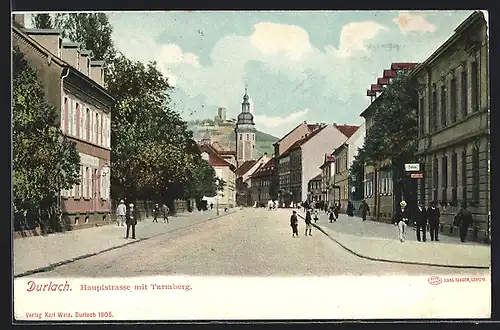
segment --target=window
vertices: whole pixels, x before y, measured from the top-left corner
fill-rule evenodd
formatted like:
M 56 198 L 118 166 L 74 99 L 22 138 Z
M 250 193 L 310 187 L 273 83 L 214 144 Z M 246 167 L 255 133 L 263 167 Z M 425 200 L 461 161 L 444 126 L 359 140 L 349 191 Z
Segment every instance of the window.
M 471 63 L 471 102 L 472 112 L 474 112 L 478 111 L 479 107 L 479 95 L 478 90 L 479 84 L 478 69 L 477 62 L 475 61 Z
M 241 142 L 242 138 L 242 134 L 239 134 L 239 139 Z
M 448 158 L 449 157 L 445 156 L 442 158 L 441 167 L 441 175 L 442 179 L 441 186 L 443 190 L 442 191 L 442 201 L 446 202 L 447 200 L 448 177 Z
M 103 136 L 104 123 L 105 119 L 104 114 L 101 118 L 101 119 L 98 126 L 99 128 L 99 143 L 100 145 L 104 145 L 103 138 L 104 134 Z
M 63 106 L 61 110 L 61 116 L 60 121 L 61 125 L 60 127 L 63 133 L 66 133 L 67 129 L 66 128 L 67 119 L 68 111 L 68 98 L 66 97 L 64 97 L 64 102 Z
M 438 197 L 437 196 L 437 191 L 439 183 L 439 179 L 438 162 L 438 158 L 436 157 L 434 157 L 433 166 L 433 177 L 432 175 L 433 181 L 433 200 L 436 201 L 437 201 Z
M 77 101 L 76 105 L 76 109 L 75 118 L 76 122 L 75 129 L 75 134 L 77 138 L 80 138 L 82 133 L 81 123 L 80 106 L 80 105 Z
M 424 135 L 425 116 L 424 111 L 424 99 L 423 97 L 419 99 L 419 133 L 421 136 Z
M 432 109 L 430 118 L 429 122 L 430 126 L 430 131 L 433 132 L 437 130 L 437 94 L 435 88 L 432 93 Z
M 246 140 L 249 141 L 249 134 L 246 134 Z
M 453 152 L 451 159 L 451 181 L 452 193 L 451 200 L 454 205 L 456 205 L 458 197 L 457 195 L 458 175 L 458 163 L 457 156 L 456 152 Z
M 479 201 L 480 183 L 479 159 L 479 150 L 478 146 L 474 146 L 472 153 L 472 200 L 476 202 Z
M 73 102 L 72 117 L 72 129 L 71 134 L 74 136 L 78 135 L 77 134 L 77 107 L 78 103 L 75 101 Z
M 97 112 L 95 115 L 95 121 L 94 126 L 95 124 L 94 133 L 94 143 L 97 144 L 99 143 L 99 115 Z
M 86 110 L 86 114 L 85 131 L 86 132 L 85 139 L 88 141 L 90 141 L 91 129 L 91 123 L 90 110 L 88 107 Z
M 451 123 L 452 123 L 456 122 L 457 118 L 457 83 L 455 78 L 453 78 L 450 83 L 450 119 Z
M 442 85 L 440 91 L 440 98 L 441 104 L 440 108 L 441 114 L 441 127 L 446 127 L 447 123 L 447 117 L 446 90 L 446 86 L 444 85 Z
M 465 201 L 467 200 L 467 155 L 466 150 L 463 150 L 462 153 L 461 157 L 462 163 L 461 162 L 462 188 L 462 200 Z
M 467 71 L 465 67 L 463 72 L 462 70 L 461 77 L 461 81 L 462 87 L 461 85 L 462 107 L 461 106 L 462 113 L 462 117 L 466 117 L 468 112 L 467 110 L 468 108 L 468 90 Z

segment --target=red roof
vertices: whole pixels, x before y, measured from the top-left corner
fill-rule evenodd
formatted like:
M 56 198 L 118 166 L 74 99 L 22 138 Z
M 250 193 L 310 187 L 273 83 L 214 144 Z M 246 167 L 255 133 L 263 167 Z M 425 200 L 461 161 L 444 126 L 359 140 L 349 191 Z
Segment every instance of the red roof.
M 271 175 L 274 169 L 275 165 L 275 158 L 273 157 L 266 163 L 258 168 L 251 176 L 251 178 L 256 178 L 264 176 L 268 176 Z
M 303 138 L 298 140 L 294 143 L 286 150 L 281 154 L 284 155 L 298 148 L 308 141 L 309 140 L 316 135 L 326 127 L 327 126 L 315 126 L 320 128 L 318 128 L 307 135 Z
M 234 170 L 235 166 L 226 161 L 218 152 L 215 148 L 208 144 L 202 144 L 199 149 L 203 152 L 207 152 L 209 155 L 209 164 L 212 166 L 227 166 Z
M 320 172 L 319 174 L 312 178 L 310 181 L 320 181 L 322 179 L 322 175 Z
M 319 167 L 322 168 L 327 164 L 335 161 L 335 157 L 333 155 L 325 154 L 324 161 L 322 165 Z
M 255 160 L 248 160 L 241 164 L 242 165 L 238 167 L 235 173 L 237 177 L 244 175 L 247 172 L 255 165 L 257 161 Z
M 411 70 L 415 68 L 419 63 L 392 63 L 391 66 L 391 70 Z
M 338 130 L 342 133 L 348 138 L 349 138 L 358 130 L 360 126 L 352 125 L 335 125 Z

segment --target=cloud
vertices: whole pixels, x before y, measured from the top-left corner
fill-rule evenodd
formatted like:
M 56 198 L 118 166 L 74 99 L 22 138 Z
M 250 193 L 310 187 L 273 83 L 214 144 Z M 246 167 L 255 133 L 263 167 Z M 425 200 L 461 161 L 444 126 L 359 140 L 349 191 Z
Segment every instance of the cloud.
M 355 22 L 349 23 L 343 26 L 340 34 L 339 45 L 338 49 L 331 49 L 337 56 L 345 58 L 360 53 L 366 53 L 367 50 L 365 46 L 365 42 L 376 37 L 380 31 L 387 31 L 389 28 L 372 21 L 366 21 L 362 22 Z
M 398 16 L 393 19 L 393 22 L 397 24 L 403 34 L 414 31 L 417 32 L 428 32 L 432 33 L 436 30 L 435 26 L 427 21 L 423 15 L 415 14 L 411 14 L 407 12 L 400 12 Z
M 262 22 L 254 25 L 254 32 L 249 38 L 252 45 L 261 51 L 265 54 L 275 54 L 282 52 L 291 60 L 298 60 L 305 54 L 311 51 L 312 47 L 310 43 L 308 33 L 302 28 L 294 25 L 278 24 L 266 22 Z
M 272 116 L 260 115 L 256 115 L 254 118 L 255 123 L 258 125 L 263 126 L 267 128 L 277 128 L 284 125 L 294 124 L 297 123 L 297 120 L 305 116 L 309 111 L 309 109 L 305 109 L 300 111 L 294 112 L 285 117 Z

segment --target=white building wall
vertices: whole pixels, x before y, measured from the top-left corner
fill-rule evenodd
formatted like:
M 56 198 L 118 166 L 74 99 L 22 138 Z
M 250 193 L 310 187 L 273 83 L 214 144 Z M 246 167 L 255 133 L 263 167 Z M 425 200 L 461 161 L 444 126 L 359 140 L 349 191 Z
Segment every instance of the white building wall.
M 363 123 L 359 128 L 346 142 L 348 145 L 348 167 L 350 168 L 354 159 L 358 152 L 358 149 L 362 147 L 364 142 L 365 136 L 366 136 L 365 123 Z
M 307 141 L 302 147 L 302 200 L 307 200 L 307 193 L 308 183 L 313 177 L 317 175 L 319 168 L 324 161 L 324 157 L 325 153 L 331 153 L 331 151 L 337 148 L 347 140 L 346 136 L 342 133 L 333 125 L 329 125 L 320 132 Z

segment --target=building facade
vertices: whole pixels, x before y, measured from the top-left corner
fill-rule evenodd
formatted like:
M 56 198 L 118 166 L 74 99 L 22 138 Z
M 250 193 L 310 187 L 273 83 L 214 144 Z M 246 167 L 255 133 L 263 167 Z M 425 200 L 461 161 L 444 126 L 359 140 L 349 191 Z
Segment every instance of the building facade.
M 308 201 L 313 201 L 317 202 L 326 201 L 323 199 L 322 188 L 322 177 L 320 172 L 318 175 L 317 175 L 309 181 L 308 186 Z
M 265 154 L 256 160 L 249 160 L 243 163 L 236 171 L 236 197 L 237 205 L 244 206 L 249 206 L 253 205 L 255 200 L 254 197 L 255 197 L 252 193 L 252 179 L 251 181 L 252 174 L 268 162 L 271 159 Z
M 242 108 L 242 112 L 238 115 L 237 122 L 235 127 L 236 145 L 236 151 L 237 167 L 245 162 L 245 161 L 254 159 L 255 152 L 256 136 L 256 131 L 255 127 L 254 118 L 250 112 L 250 108 L 249 97 L 247 93 L 247 89 L 245 87 L 245 93 L 243 97 Z
M 322 199 L 329 205 L 333 204 L 334 199 L 333 187 L 331 186 L 332 180 L 334 174 L 335 166 L 335 158 L 329 154 L 325 154 L 323 163 L 320 167 L 321 171 L 321 181 Z
M 60 31 L 54 30 L 26 29 L 21 25 L 17 24 L 12 27 L 14 45 L 18 47 L 36 71 L 44 86 L 47 100 L 61 113 L 57 124 L 65 136 L 75 143 L 81 159 L 79 184 L 68 190 L 61 191 L 60 202 L 63 223 L 74 229 L 110 222 L 111 209 L 110 190 L 111 112 L 114 100 L 103 86 L 103 62 L 93 60 L 90 52 L 80 48 L 79 44 L 63 42 Z
M 274 171 L 275 159 L 271 158 L 257 169 L 251 176 L 251 189 L 254 202 L 255 201 L 260 205 L 267 205 L 268 201 L 272 199 L 271 193 L 271 189 L 272 175 Z
M 217 193 L 214 197 L 217 200 L 220 207 L 226 207 L 231 208 L 235 206 L 236 198 L 236 177 L 235 173 L 236 167 L 223 158 L 218 152 L 218 151 L 209 144 L 201 144 L 200 147 L 201 157 L 209 163 L 214 169 L 217 178 L 222 180 L 226 183 L 223 190 Z M 210 198 L 214 196 L 206 196 Z
M 419 83 L 419 151 L 420 161 L 424 168 L 425 177 L 419 184 L 419 198 L 427 203 L 433 200 L 438 202 L 442 210 L 441 231 L 446 234 L 455 234 L 452 224 L 454 216 L 458 210 L 460 202 L 465 201 L 474 217 L 474 227 L 470 229 L 469 236 L 473 239 L 482 240 L 489 236 L 489 213 L 491 208 L 490 195 L 490 174 L 489 165 L 490 157 L 489 134 L 490 121 L 488 51 L 487 24 L 482 13 L 478 11 L 469 16 L 456 30 L 454 34 L 420 66 L 413 73 Z

